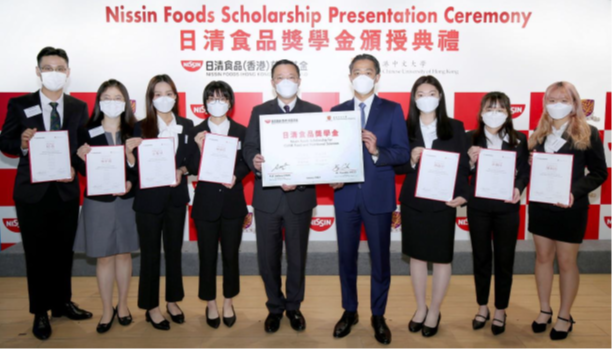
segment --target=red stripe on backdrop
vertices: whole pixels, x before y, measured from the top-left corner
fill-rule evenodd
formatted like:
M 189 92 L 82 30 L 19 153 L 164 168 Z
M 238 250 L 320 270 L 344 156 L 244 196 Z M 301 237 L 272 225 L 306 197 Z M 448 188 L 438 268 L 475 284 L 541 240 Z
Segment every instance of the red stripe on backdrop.
M 608 175 L 608 176 L 606 180 L 602 185 L 601 190 L 601 204 L 604 205 L 612 205 L 611 194 L 612 196 L 611 191 L 612 190 L 611 183 L 612 180 L 611 175 L 611 168 L 607 167 Z
M 584 239 L 589 240 L 595 240 L 599 239 L 599 233 L 600 211 L 600 205 L 590 205 L 588 212 L 588 219 L 586 231 Z
M 482 98 L 486 95 L 486 92 L 477 92 L 463 93 L 457 92 L 455 96 L 454 118 L 463 122 L 466 131 L 476 129 L 478 125 L 478 114 Z
M 402 108 L 404 118 L 407 119 L 407 114 L 409 110 L 410 100 L 410 92 L 382 92 L 377 95 L 381 98 L 387 99 L 400 104 Z
M 15 178 L 17 171 L 16 169 L 0 169 L 0 206 L 14 206 L 13 193 Z
M 26 92 L 3 92 L 1 93 L 0 94 L 0 130 L 1 130 L 4 124 L 6 117 L 8 107 L 8 103 L 11 98 L 13 98 L 21 96 L 27 94 Z
M 88 115 L 91 116 L 93 112 L 95 105 L 96 96 L 96 92 L 71 92 L 70 95 L 86 103 L 88 107 Z
M 189 217 L 188 215 L 189 228 L 188 226 L 189 232 L 189 241 L 197 241 L 197 230 L 196 230 L 194 221 L 191 217 L 192 207 L 190 204 L 188 207 L 188 211 Z
M 530 115 L 529 130 L 535 130 L 537 126 L 543 111 L 543 104 L 544 92 L 532 92 L 530 98 Z
M 518 240 L 525 240 L 526 228 L 526 205 L 520 205 L 519 214 L 520 218 L 519 225 L 518 237 L 517 235 Z
M 335 92 L 305 92 L 300 96 L 303 100 L 320 106 L 323 111 L 330 111 L 332 107 L 337 105 L 340 103 L 339 98 L 339 93 Z
M 611 115 L 612 113 L 611 108 L 612 110 L 611 101 L 611 92 L 607 92 L 606 95 L 605 119 L 605 130 L 611 130 L 612 128 L 612 117 Z
M 253 107 L 263 103 L 263 94 L 259 92 L 243 92 L 239 93 L 235 93 L 235 106 L 232 110 L 228 115 L 235 121 L 247 127 L 249 123 Z

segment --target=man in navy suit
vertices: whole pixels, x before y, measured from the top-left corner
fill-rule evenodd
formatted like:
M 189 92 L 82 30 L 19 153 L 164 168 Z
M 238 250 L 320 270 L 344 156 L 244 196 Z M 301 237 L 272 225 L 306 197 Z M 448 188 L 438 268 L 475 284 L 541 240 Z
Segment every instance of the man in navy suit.
M 406 126 L 400 104 L 380 98 L 374 94 L 375 84 L 380 80 L 380 66 L 376 57 L 366 54 L 355 56 L 349 67 L 350 71 L 349 77 L 355 91 L 354 98 L 332 108 L 332 111 L 356 110 L 361 114 L 364 164 L 364 183 L 336 183 L 331 185 L 335 190 L 334 204 L 336 217 L 340 275 L 344 313 L 334 330 L 334 337 L 340 338 L 349 334 L 352 326 L 358 322 L 357 305 L 357 262 L 360 239 L 361 223 L 365 225 L 371 259 L 371 323 L 375 332 L 375 339 L 384 344 L 389 344 L 391 340 L 391 333 L 385 322 L 384 316 L 390 282 L 390 236 L 392 213 L 396 210 L 395 179 L 393 165 L 399 165 L 410 161 L 410 152 Z

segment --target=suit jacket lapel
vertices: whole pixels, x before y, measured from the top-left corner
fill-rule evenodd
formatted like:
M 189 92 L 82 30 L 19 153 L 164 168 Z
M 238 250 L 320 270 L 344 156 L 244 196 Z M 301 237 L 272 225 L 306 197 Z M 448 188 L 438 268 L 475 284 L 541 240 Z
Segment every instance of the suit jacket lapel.
M 32 93 L 31 96 L 30 102 L 31 105 L 26 107 L 26 109 L 37 105 L 41 108 L 41 113 L 32 117 L 33 121 L 37 124 L 36 125 L 37 130 L 47 131 L 45 127 L 43 116 L 42 107 L 40 96 L 40 89 L 39 91 Z
M 414 142 L 414 145 L 411 145 L 411 147 L 425 147 L 424 140 L 419 123 L 417 123 L 415 131 L 415 134 L 416 138 Z M 432 149 L 433 147 L 437 140 L 434 140 L 434 141 L 432 144 Z
M 371 131 L 373 127 L 376 123 L 380 109 L 380 105 L 382 102 L 378 96 L 374 95 L 374 96 L 367 120 L 365 127 L 365 129 L 369 130 Z
M 75 104 L 74 103 L 73 104 L 71 99 L 68 95 L 64 94 L 64 103 L 63 118 L 61 128 L 63 130 L 68 130 L 69 128 L 68 126 L 74 114 L 75 116 L 77 112 L 75 108 Z

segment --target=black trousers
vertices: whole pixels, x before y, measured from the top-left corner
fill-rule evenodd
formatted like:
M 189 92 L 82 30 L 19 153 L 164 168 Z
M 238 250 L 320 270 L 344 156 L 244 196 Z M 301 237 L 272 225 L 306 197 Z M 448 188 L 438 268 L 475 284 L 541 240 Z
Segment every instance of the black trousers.
M 270 313 L 281 314 L 286 310 L 299 310 L 304 297 L 305 285 L 305 269 L 312 210 L 297 214 L 291 211 L 283 194 L 278 210 L 273 213 L 267 213 L 255 209 L 255 219 L 259 269 L 264 283 L 268 300 L 266 305 Z M 285 227 L 285 236 L 286 256 L 288 264 L 286 282 L 286 298 L 281 289 L 281 263 L 283 244 L 282 227 Z
M 43 313 L 71 301 L 71 277 L 73 257 L 73 246 L 78 222 L 79 204 L 79 198 L 64 202 L 60 197 L 56 185 L 52 183 L 40 202 L 33 204 L 15 203 L 25 253 L 30 310 L 32 314 Z
M 487 305 L 489 298 L 493 257 L 495 270 L 495 308 L 500 309 L 507 309 L 509 301 L 513 277 L 513 267 L 519 224 L 519 211 L 509 212 L 486 212 L 468 208 L 468 217 L 473 255 L 473 265 L 477 299 L 478 305 Z M 493 244 L 494 256 L 492 251 Z
M 167 302 L 174 302 L 181 301 L 184 297 L 184 292 L 182 276 L 182 259 L 181 252 L 186 212 L 186 206 L 178 207 L 167 206 L 161 214 L 136 212 L 136 221 L 140 244 L 141 256 L 140 278 L 139 282 L 138 303 L 139 308 L 148 310 L 155 308 L 159 305 L 160 272 L 161 254 L 161 245 L 163 240 L 166 271 L 166 292 L 165 297 Z
M 194 220 L 198 236 L 199 259 L 200 263 L 199 280 L 199 298 L 206 301 L 216 300 L 216 281 L 217 271 L 218 249 L 219 241 L 221 245 L 223 270 L 223 294 L 225 298 L 232 298 L 239 294 L 240 290 L 239 249 L 242 238 L 242 230 L 244 217 L 238 218 L 226 218 L 220 217 L 216 221 Z

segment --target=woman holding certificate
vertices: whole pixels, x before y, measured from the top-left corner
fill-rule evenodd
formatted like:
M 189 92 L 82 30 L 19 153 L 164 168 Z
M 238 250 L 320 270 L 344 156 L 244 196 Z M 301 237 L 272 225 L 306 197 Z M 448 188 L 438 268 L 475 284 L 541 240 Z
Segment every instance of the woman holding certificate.
M 98 90 L 93 114 L 85 126 L 79 129 L 78 138 L 79 147 L 77 151 L 78 158 L 75 162 L 75 167 L 80 174 L 87 177 L 88 184 L 82 206 L 74 247 L 75 251 L 86 253 L 88 257 L 97 258 L 96 272 L 99 290 L 103 305 L 103 315 L 97 327 L 97 333 L 105 333 L 111 328 L 113 320 L 117 315 L 120 325 L 127 326 L 133 321 L 127 305 L 128 290 L 132 274 L 132 261 L 131 252 L 139 250 L 138 237 L 135 220 L 135 214 L 132 208 L 137 181 L 137 177 L 134 171 L 126 171 L 125 156 L 123 145 L 127 138 L 131 137 L 136 120 L 131 107 L 129 95 L 125 87 L 121 82 L 112 79 L 103 83 Z M 96 181 L 96 177 L 107 184 L 117 182 L 120 186 L 113 188 L 97 188 L 102 184 Z M 113 299 L 113 288 L 116 280 L 118 289 L 118 305 L 114 308 Z M 106 151 L 102 156 L 104 162 L 97 162 L 94 153 L 99 151 Z M 114 177 L 118 177 L 118 181 L 113 181 Z M 97 177 L 96 172 L 103 174 Z
M 146 309 L 146 319 L 158 330 L 170 330 L 170 323 L 163 317 L 159 307 L 159 300 L 161 245 L 163 240 L 166 268 L 166 309 L 173 322 L 181 324 L 185 321 L 184 314 L 176 303 L 184 298 L 184 292 L 182 279 L 181 252 L 186 212 L 189 196 L 187 185 L 187 153 L 188 133 L 193 127 L 193 121 L 178 116 L 178 94 L 175 84 L 168 75 L 157 75 L 150 80 L 146 93 L 146 118 L 135 125 L 134 138 L 127 141 L 126 150 L 129 164 L 135 164 L 139 172 L 140 188 L 136 194 L 134 205 L 141 250 L 141 265 L 138 300 L 138 306 L 142 309 Z M 139 151 L 133 151 L 137 146 Z
M 243 159 L 241 147 L 246 133 L 246 127 L 230 119 L 227 114 L 234 106 L 234 94 L 232 88 L 224 81 L 213 81 L 204 88 L 203 98 L 205 107 L 210 117 L 190 131 L 190 156 L 188 164 L 189 171 L 195 175 L 199 175 L 199 180 L 196 188 L 191 215 L 197 230 L 200 261 L 199 298 L 208 302 L 206 311 L 207 325 L 217 329 L 220 324 L 220 315 L 216 301 L 216 284 L 218 247 L 221 243 L 223 267 L 223 323 L 230 328 L 236 321 L 232 300 L 240 291 L 239 276 L 239 249 L 242 237 L 242 230 L 244 219 L 248 212 L 243 189 L 242 180 L 251 171 Z M 231 147 L 221 146 L 224 141 L 233 142 L 237 146 Z M 227 160 L 222 162 L 218 159 Z
M 468 218 L 473 255 L 474 276 L 479 310 L 472 322 L 473 330 L 481 329 L 491 317 L 487 306 L 489 299 L 493 257 L 491 246 L 491 235 L 493 235 L 493 243 L 495 262 L 495 311 L 490 330 L 496 335 L 505 332 L 505 310 L 508 306 L 512 284 L 514 257 L 520 218 L 519 213 L 521 193 L 529 182 L 529 172 L 527 140 L 525 135 L 514 130 L 510 100 L 506 94 L 499 92 L 490 92 L 483 97 L 478 116 L 478 128 L 467 133 L 467 140 L 470 147 L 468 151 L 472 173 L 468 206 Z
M 407 122 L 408 134 L 412 149 L 410 162 L 395 168 L 397 174 L 406 174 L 400 194 L 402 227 L 402 252 L 410 257 L 410 274 L 418 307 L 408 327 L 411 332 L 421 331 L 423 336 L 430 337 L 437 333 L 441 317 L 440 308 L 450 280 L 453 255 L 456 214 L 456 208 L 467 203 L 469 167 L 465 131 L 462 122 L 449 118 L 446 111 L 445 97 L 441 84 L 434 76 L 422 76 L 413 84 Z M 427 262 L 433 262 L 433 280 L 432 299 L 429 309 L 426 304 L 427 272 Z
M 608 176 L 603 145 L 596 128 L 587 124 L 581 103 L 581 99 L 575 87 L 569 82 L 561 81 L 550 85 L 545 92 L 543 113 L 535 131 L 529 140 L 529 148 L 533 151 L 531 163 L 532 168 L 530 190 L 529 217 L 528 228 L 533 234 L 536 250 L 535 276 L 540 304 L 540 313 L 532 325 L 533 331 L 537 333 L 544 332 L 548 324 L 552 322 L 553 313 L 550 303 L 550 298 L 554 271 L 553 264 L 556 255 L 559 269 L 561 302 L 556 322 L 549 335 L 552 340 L 565 339 L 572 330 L 574 322 L 570 311 L 578 290 L 579 282 L 579 272 L 576 262 L 578 250 L 586 232 L 589 204 L 588 194 L 602 184 Z M 569 159 L 569 166 L 564 166 L 564 159 Z

